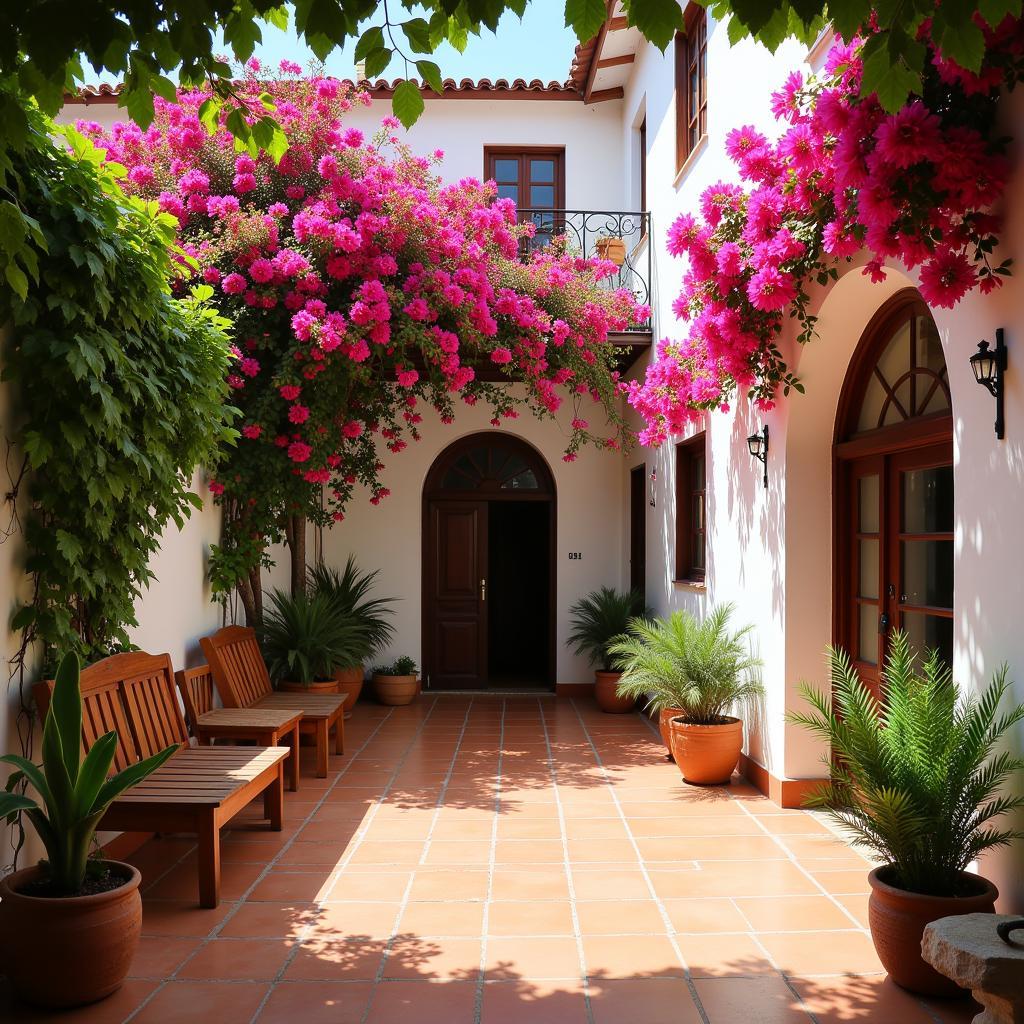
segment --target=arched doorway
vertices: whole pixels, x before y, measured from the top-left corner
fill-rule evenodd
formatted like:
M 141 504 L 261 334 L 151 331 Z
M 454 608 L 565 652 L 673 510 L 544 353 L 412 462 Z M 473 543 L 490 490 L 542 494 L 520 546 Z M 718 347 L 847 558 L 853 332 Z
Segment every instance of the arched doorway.
M 893 629 L 905 630 L 918 651 L 937 649 L 947 662 L 951 661 L 953 638 L 953 434 L 949 383 L 941 343 L 932 316 L 916 290 L 908 289 L 891 298 L 868 324 L 850 364 L 838 408 L 834 444 L 835 470 L 835 557 L 834 640 L 851 654 L 862 679 L 879 694 L 879 674 Z
M 425 684 L 431 689 L 482 689 L 492 687 L 550 686 L 554 683 L 555 487 L 553 476 L 542 456 L 528 443 L 512 435 L 490 432 L 466 436 L 448 447 L 437 457 L 426 478 L 423 499 L 423 652 Z

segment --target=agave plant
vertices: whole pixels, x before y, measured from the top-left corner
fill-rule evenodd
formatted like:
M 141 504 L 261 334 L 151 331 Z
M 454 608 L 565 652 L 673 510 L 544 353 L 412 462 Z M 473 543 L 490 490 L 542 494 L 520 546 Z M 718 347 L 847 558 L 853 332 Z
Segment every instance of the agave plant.
M 41 767 L 18 755 L 3 755 L 0 761 L 15 768 L 0 796 L 0 816 L 12 824 L 18 812 L 25 812 L 45 847 L 47 858 L 44 864 L 53 893 L 70 896 L 80 892 L 89 869 L 89 855 L 97 827 L 110 804 L 126 790 L 142 781 L 171 757 L 178 749 L 174 744 L 108 778 L 118 745 L 117 732 L 109 732 L 95 742 L 83 760 L 81 756 L 82 715 L 79 663 L 76 654 L 68 653 L 60 662 L 43 730 Z M 27 781 L 36 791 L 43 803 L 14 791 Z
M 760 660 L 749 651 L 750 626 L 731 632 L 729 625 L 734 606 L 727 604 L 715 607 L 703 621 L 685 611 L 676 611 L 667 618 L 652 620 L 636 619 L 631 624 L 626 635 L 611 645 L 610 654 L 624 670 L 617 689 L 620 695 L 645 700 L 650 709 L 680 708 L 688 722 L 694 724 L 720 724 L 734 705 L 748 702 L 762 695 L 763 689 L 759 677 Z
M 1024 761 L 999 748 L 1002 737 L 1024 718 L 1024 704 L 1000 714 L 1000 705 L 1010 686 L 1005 665 L 996 671 L 989 687 L 979 697 L 961 695 L 949 669 L 935 651 L 926 656 L 920 666 L 905 633 L 895 633 L 884 671 L 884 700 L 878 701 L 860 679 L 844 650 L 830 649 L 832 696 L 805 685 L 800 688 L 812 711 L 788 716 L 830 744 L 832 780 L 810 797 L 809 806 L 826 810 L 840 827 L 890 865 L 888 882 L 913 893 L 950 897 L 961 894 L 962 873 L 982 852 L 1023 837 L 1024 833 L 995 827 L 994 820 L 1024 804 L 1024 797 L 1000 794 L 1006 782 L 1024 766 Z
M 642 594 L 637 591 L 618 591 L 605 586 L 577 601 L 570 609 L 572 631 L 567 640 L 567 645 L 574 646 L 576 654 L 587 657 L 590 663 L 605 671 L 612 671 L 615 667 L 610 651 L 611 645 L 626 632 L 632 620 L 649 614 Z
M 347 616 L 324 594 L 292 594 L 275 589 L 269 596 L 270 608 L 266 611 L 260 638 L 269 673 L 275 681 L 288 681 L 309 684 L 315 681 L 330 679 L 337 666 L 356 663 L 365 642 L 365 633 L 352 618 Z
M 359 625 L 363 635 L 361 644 L 352 649 L 350 661 L 335 667 L 353 668 L 365 663 L 390 643 L 395 633 L 394 626 L 386 618 L 394 613 L 390 606 L 396 599 L 384 597 L 373 598 L 369 596 L 379 575 L 379 570 L 365 573 L 360 571 L 354 557 L 349 555 L 343 573 L 321 562 L 310 568 L 308 578 L 311 591 L 316 596 L 322 595 L 329 599 L 341 612 Z

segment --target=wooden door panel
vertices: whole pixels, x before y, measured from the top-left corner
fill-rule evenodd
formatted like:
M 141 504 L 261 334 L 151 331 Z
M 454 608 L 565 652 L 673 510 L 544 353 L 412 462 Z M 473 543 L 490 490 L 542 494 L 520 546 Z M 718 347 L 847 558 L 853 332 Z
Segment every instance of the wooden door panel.
M 646 467 L 643 465 L 633 468 L 630 477 L 630 588 L 646 594 L 646 503 L 645 499 Z

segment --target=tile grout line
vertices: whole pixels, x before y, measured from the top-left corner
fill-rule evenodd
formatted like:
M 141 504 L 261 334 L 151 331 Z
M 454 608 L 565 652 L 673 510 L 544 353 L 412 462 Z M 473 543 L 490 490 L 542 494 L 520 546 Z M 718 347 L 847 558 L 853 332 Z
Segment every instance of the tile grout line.
M 176 976 L 207 944 L 218 937 L 223 928 L 234 916 L 246 901 L 248 896 L 269 873 L 283 855 L 295 842 L 298 834 L 310 821 L 326 800 L 328 795 L 334 788 L 356 760 L 360 754 L 383 727 L 393 714 L 390 710 L 379 721 L 361 745 L 351 756 L 350 760 L 338 773 L 337 777 L 324 791 L 307 816 L 301 822 L 290 839 L 281 846 L 257 877 L 235 902 L 235 908 L 209 930 L 206 936 L 202 937 L 196 949 L 181 961 L 168 976 L 162 980 L 146 998 L 125 1017 L 122 1024 L 126 1024 L 137 1016 Z M 271 987 L 267 994 L 274 988 L 271 982 Z M 270 835 L 278 834 L 271 831 Z
M 689 967 L 675 936 L 675 932 L 670 916 L 654 886 L 648 870 L 646 860 L 642 855 L 607 769 L 574 698 L 571 703 L 595 759 L 605 778 L 605 782 L 611 793 L 612 799 L 636 856 L 645 883 L 663 921 L 669 941 L 684 970 L 684 977 L 694 1004 L 704 1024 L 710 1024 L 710 1020 L 698 993 Z
M 481 946 L 477 984 L 474 1000 L 474 1024 L 481 1024 L 486 976 L 488 949 L 490 909 L 493 895 L 493 886 L 496 862 L 498 828 L 500 817 L 505 734 L 505 721 L 507 706 L 507 697 L 502 697 L 498 746 L 498 756 L 494 802 L 494 810 L 491 827 L 491 835 L 488 856 L 487 887 L 484 903 Z

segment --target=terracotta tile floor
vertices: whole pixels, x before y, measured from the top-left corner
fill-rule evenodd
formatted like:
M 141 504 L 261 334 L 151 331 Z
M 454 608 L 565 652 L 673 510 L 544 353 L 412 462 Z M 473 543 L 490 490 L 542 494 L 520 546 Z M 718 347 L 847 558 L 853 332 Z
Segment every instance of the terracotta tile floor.
M 224 837 L 222 906 L 212 912 L 197 909 L 193 845 L 186 836 L 152 839 L 134 857 L 144 874 L 144 936 L 129 983 L 112 1000 L 55 1018 L 14 1005 L 0 987 L 0 1020 L 159 1024 L 210 1020 L 218 1024 L 436 1024 L 719 1024 L 968 1022 L 976 1011 L 970 1001 L 927 1004 L 886 981 L 865 930 L 867 863 L 808 813 L 783 811 L 738 779 L 729 787 L 701 789 L 684 785 L 646 719 L 600 714 L 591 704 L 542 698 L 443 696 L 395 710 L 360 704 L 347 728 L 348 756 L 332 758 L 329 778 L 317 781 L 306 762 L 300 792 L 286 795 L 286 827 L 280 835 L 242 826 Z

